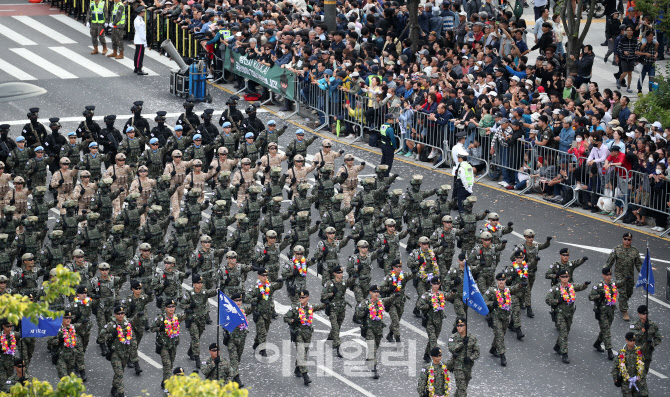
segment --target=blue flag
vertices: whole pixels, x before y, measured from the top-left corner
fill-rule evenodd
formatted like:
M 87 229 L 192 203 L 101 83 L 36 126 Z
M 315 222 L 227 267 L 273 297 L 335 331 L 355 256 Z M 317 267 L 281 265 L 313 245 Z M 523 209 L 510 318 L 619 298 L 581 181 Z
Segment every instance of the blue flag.
M 57 336 L 59 330 L 62 324 L 62 316 L 55 319 L 48 318 L 40 316 L 38 319 L 38 324 L 36 325 L 28 318 L 24 317 L 21 321 L 21 336 L 25 338 L 37 338 L 53 336 Z
M 248 326 L 248 322 L 245 315 L 242 312 L 239 306 L 227 296 L 223 292 L 219 291 L 219 325 L 230 332 L 231 332 L 237 327 L 242 324 Z
M 485 303 L 483 296 L 481 294 L 468 266 L 467 261 L 465 263 L 463 286 L 463 302 L 480 314 L 486 316 L 489 312 L 488 308 Z
M 642 287 L 650 294 L 654 294 L 654 283 L 655 285 L 653 270 L 651 264 L 649 250 L 647 249 L 646 255 L 640 271 L 638 279 L 635 288 Z

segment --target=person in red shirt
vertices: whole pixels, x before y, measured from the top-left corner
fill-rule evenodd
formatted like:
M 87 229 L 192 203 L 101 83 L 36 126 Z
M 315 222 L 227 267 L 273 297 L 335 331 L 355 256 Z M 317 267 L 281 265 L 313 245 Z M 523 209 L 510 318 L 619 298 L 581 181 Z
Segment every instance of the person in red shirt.
M 624 178 L 632 167 L 630 163 L 626 159 L 625 154 L 620 152 L 620 148 L 616 145 L 612 145 L 611 149 L 610 154 L 607 158 L 603 167 L 603 174 L 608 173 L 611 167 L 620 167 L 617 170 L 619 176 Z

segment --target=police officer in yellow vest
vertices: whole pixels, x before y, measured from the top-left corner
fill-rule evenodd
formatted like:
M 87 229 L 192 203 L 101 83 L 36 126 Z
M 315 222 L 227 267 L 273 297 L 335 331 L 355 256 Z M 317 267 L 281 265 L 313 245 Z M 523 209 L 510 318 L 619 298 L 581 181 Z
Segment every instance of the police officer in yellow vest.
M 124 50 L 123 37 L 127 23 L 126 20 L 126 8 L 123 0 L 114 0 L 114 4 L 111 17 L 112 31 L 111 35 L 113 52 L 106 56 L 118 59 L 124 59 Z
M 395 149 L 397 145 L 393 127 L 392 126 L 395 119 L 394 115 L 389 113 L 385 115 L 385 123 L 381 125 L 379 139 L 382 156 L 380 164 L 388 165 L 385 176 L 388 176 L 392 167 Z
M 454 174 L 454 187 L 452 199 L 455 198 L 458 204 L 458 210 L 461 215 L 464 212 L 463 201 L 473 193 L 474 179 L 474 169 L 467 161 L 468 154 L 463 147 L 459 147 L 457 155 L 458 157 L 458 165 Z
M 90 2 L 89 10 L 87 14 L 87 22 L 86 26 L 90 27 L 90 31 L 93 47 L 92 55 L 100 53 L 104 56 L 107 52 L 105 33 L 106 21 L 105 17 L 108 12 L 106 2 L 102 0 L 95 0 Z M 103 47 L 102 52 L 98 52 L 98 39 Z

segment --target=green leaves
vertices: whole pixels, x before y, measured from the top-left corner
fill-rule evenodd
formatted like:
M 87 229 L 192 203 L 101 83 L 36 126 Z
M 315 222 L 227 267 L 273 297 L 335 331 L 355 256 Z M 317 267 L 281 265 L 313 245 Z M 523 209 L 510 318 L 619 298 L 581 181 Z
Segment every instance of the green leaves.
M 73 374 L 62 378 L 59 382 L 55 391 L 48 381 L 40 381 L 34 378 L 25 384 L 17 384 L 13 386 L 8 394 L 0 392 L 0 397 L 93 397 L 85 393 L 86 389 L 80 378 Z
M 193 373 L 189 376 L 173 376 L 165 382 L 165 387 L 173 397 L 248 397 L 248 390 L 244 389 L 239 389 L 239 385 L 235 382 L 230 382 L 224 385 L 220 382 L 209 380 L 202 380 L 197 374 Z

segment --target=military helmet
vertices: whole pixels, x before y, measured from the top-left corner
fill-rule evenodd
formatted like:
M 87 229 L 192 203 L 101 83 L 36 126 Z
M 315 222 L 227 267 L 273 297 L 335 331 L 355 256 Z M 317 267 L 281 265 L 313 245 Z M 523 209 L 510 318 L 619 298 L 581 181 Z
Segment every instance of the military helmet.
M 188 194 L 190 198 L 191 197 L 197 197 L 201 195 L 202 191 L 201 189 L 196 187 L 196 188 L 191 189 Z
M 225 171 L 221 171 L 219 174 L 218 178 L 221 180 L 225 179 L 229 179 L 231 174 L 231 172 L 227 170 Z
M 169 183 L 171 179 L 170 175 L 161 175 L 158 179 L 158 183 Z
M 309 216 L 309 212 L 307 211 L 300 211 L 297 213 L 297 217 L 300 219 L 307 219 Z
M 148 167 L 145 165 L 141 165 L 138 169 L 138 171 L 143 172 L 141 171 L 148 172 Z
M 311 187 L 311 185 L 307 183 L 302 183 L 298 185 L 298 190 L 301 191 L 306 191 L 310 189 Z
M 117 153 L 115 157 L 116 160 L 126 160 L 126 155 L 123 153 Z M 133 130 L 134 132 L 134 129 Z
M 369 243 L 365 240 L 361 239 L 363 240 L 359 240 L 357 244 L 356 244 L 358 248 L 365 248 L 369 247 Z
M 375 167 L 375 173 L 380 174 L 385 174 L 388 170 L 388 165 L 384 164 L 381 164 Z
M 34 259 L 34 255 L 31 253 L 26 253 L 22 255 L 21 259 L 22 261 L 26 261 L 33 260 Z
M 218 211 L 223 211 L 225 208 L 227 204 L 228 203 L 224 200 L 217 200 L 214 205 L 213 210 Z
M 91 175 L 90 171 L 86 170 L 84 170 L 80 172 L 80 176 L 83 178 L 86 177 L 90 177 Z
M 151 205 L 150 210 L 154 213 L 161 213 L 163 210 L 162 206 L 154 204 L 155 205 Z
M 112 226 L 111 231 L 112 234 L 118 234 L 123 233 L 124 229 L 124 225 L 120 224 L 118 225 L 116 225 Z
M 490 232 L 486 231 L 485 231 L 481 233 L 480 236 L 481 239 L 492 239 L 492 234 Z
M 113 183 L 113 179 L 109 177 L 105 177 L 107 178 L 104 178 L 100 181 L 99 186 L 111 186 Z
M 446 222 L 453 223 L 453 219 L 450 215 L 446 215 L 442 217 L 442 222 Z
M 365 215 L 369 215 L 374 213 L 374 208 L 372 207 L 365 207 L 360 211 Z
M 258 194 L 262 192 L 262 190 L 261 186 L 257 185 L 253 185 L 249 187 L 248 192 L 251 194 Z
M 326 226 L 325 233 L 335 233 L 336 231 L 337 230 L 333 227 L 332 226 L 328 226 L 327 228 Z
M 364 178 L 361 182 L 362 185 L 365 186 L 371 186 L 375 183 L 375 179 L 371 177 L 367 177 L 369 178 Z
M 110 269 L 110 265 L 109 264 L 105 262 L 102 262 L 98 264 L 98 269 L 103 270 L 108 270 Z
M 46 186 L 37 186 L 33 191 L 33 195 L 40 196 L 44 196 L 47 190 Z
M 64 157 L 62 158 L 61 158 L 59 162 L 61 163 L 59 164 L 70 164 L 71 162 L 69 158 L 68 157 Z
M 280 176 L 282 171 L 281 167 L 272 167 L 271 170 L 270 175 L 273 176 Z
M 393 189 L 391 192 L 392 196 L 398 197 L 402 196 L 403 191 L 400 189 Z
M 172 151 L 172 155 L 173 159 L 175 157 L 181 157 L 183 155 L 181 151 L 179 150 L 174 150 Z
M 294 253 L 296 253 L 303 254 L 305 251 L 304 247 L 301 245 L 295 245 L 293 249 Z
M 304 157 L 300 154 L 298 154 L 294 156 L 294 161 L 304 161 Z
M 439 187 L 437 191 L 437 195 L 448 195 L 448 194 L 451 189 L 451 185 L 447 184 L 444 184 Z
M 135 201 L 141 197 L 141 195 L 137 192 L 132 192 L 134 193 L 130 193 L 126 198 L 127 201 Z
M 235 258 L 237 257 L 237 253 L 235 251 L 231 250 L 227 252 L 225 256 L 227 257 L 225 258 Z
M 175 264 L 176 262 L 175 258 L 171 256 L 165 256 L 163 260 L 164 264 Z
M 0 236 L 0 240 L 5 240 L 5 242 L 8 238 L 9 237 L 8 234 L 4 233 L 1 233 Z
M 477 202 L 477 197 L 475 196 L 468 196 L 465 201 L 465 204 L 468 205 L 472 205 Z
M 488 219 L 493 220 L 499 220 L 499 215 L 497 213 L 493 212 L 492 212 L 488 214 Z
M 325 174 L 325 173 L 329 173 L 333 172 L 333 168 L 332 164 L 328 164 L 330 163 L 326 164 L 320 168 L 319 172 Z
M 75 249 L 72 254 L 73 257 L 82 256 L 84 256 L 84 251 L 80 249 Z
M 244 213 L 237 213 L 235 214 L 235 218 L 238 222 L 245 221 L 243 220 L 247 219 L 247 215 Z
M 280 205 L 282 203 L 283 199 L 283 197 L 281 196 L 276 196 L 272 198 L 272 202 L 277 205 Z
M 421 236 L 418 240 L 419 243 L 423 243 L 428 244 L 430 242 L 429 238 L 425 236 Z
M 534 230 L 530 229 L 526 229 L 525 231 L 524 229 L 523 235 L 529 237 L 534 237 L 535 235 L 535 234 Z
M 200 238 L 200 242 L 203 243 L 210 242 L 210 243 L 212 242 L 212 238 L 208 235 L 202 235 Z
M 396 221 L 392 218 L 389 218 L 384 221 L 385 226 L 396 226 Z
M 268 230 L 266 233 L 266 237 L 271 238 L 276 238 L 277 236 L 277 235 L 276 231 L 272 230 Z
M 96 212 L 89 212 L 87 215 L 87 220 L 92 221 L 98 220 L 100 216 L 100 214 Z
M 63 231 L 61 230 L 54 230 L 49 234 L 49 238 L 52 239 L 56 238 L 57 239 L 62 237 L 63 235 Z M 0 238 L 1 240 L 1 236 L 0 234 Z
M 188 223 L 188 219 L 183 217 L 181 217 L 177 219 L 175 223 L 175 226 L 180 227 L 185 227 Z
M 139 250 L 144 251 L 151 250 L 152 248 L 150 244 L 148 243 L 143 243 L 139 245 Z
M 423 180 L 423 176 L 418 174 L 414 174 L 411 179 L 410 184 L 414 185 L 418 185 L 422 184 Z
M 344 194 L 340 193 L 337 194 L 330 198 L 332 202 L 339 202 L 343 201 L 344 197 Z
M 63 206 L 65 207 L 63 208 L 74 208 L 78 206 L 77 201 L 71 200 L 67 200 Z

